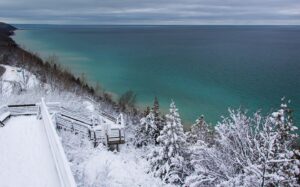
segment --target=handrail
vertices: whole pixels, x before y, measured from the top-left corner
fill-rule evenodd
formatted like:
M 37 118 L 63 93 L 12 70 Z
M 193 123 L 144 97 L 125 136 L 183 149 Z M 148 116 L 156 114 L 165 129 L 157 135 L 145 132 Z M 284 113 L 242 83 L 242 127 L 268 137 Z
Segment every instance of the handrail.
M 117 119 L 111 115 L 108 114 L 104 112 L 101 112 L 100 115 L 107 118 L 108 119 L 116 123 L 117 121 Z
M 7 105 L 7 107 L 29 107 L 36 106 L 36 104 L 17 104 L 13 105 Z
M 46 131 L 46 132 L 50 146 L 53 158 L 54 158 L 55 164 L 58 174 L 60 181 L 61 187 L 76 187 L 76 184 L 73 176 L 67 159 L 57 133 L 55 129 L 55 127 L 50 117 L 49 111 L 48 110 L 43 98 L 42 98 L 39 110 L 40 113 L 44 123 L 43 124 Z
M 50 114 L 54 113 L 57 114 L 56 118 L 70 121 L 73 125 L 84 127 L 88 131 L 94 132 L 98 131 L 102 131 L 102 129 L 93 129 L 93 119 L 89 115 L 85 115 L 85 113 L 75 113 L 78 111 L 69 111 L 71 110 L 62 106 L 61 106 L 59 102 L 48 102 L 46 103 L 44 102 L 45 107 Z M 38 111 L 38 109 L 40 109 L 43 104 L 42 102 L 39 102 L 35 104 L 20 104 L 6 105 L 0 106 L 0 110 L 6 110 L 10 111 L 12 116 L 21 115 L 31 115 L 40 113 L 42 111 Z M 121 114 L 117 117 L 115 117 L 105 112 L 100 112 L 100 111 L 96 113 L 104 118 L 123 127 L 124 123 L 123 115 Z M 120 137 L 120 132 L 118 137 L 112 134 L 109 134 L 110 137 L 114 139 L 115 138 L 125 139 L 125 136 L 123 130 Z M 98 136 L 91 139 L 100 139 L 105 138 L 102 136 L 98 137 Z M 57 121 L 56 120 L 58 128 L 60 126 L 64 126 L 64 124 L 59 124 L 59 121 Z M 77 129 L 76 133 L 77 131 L 78 133 L 78 127 Z M 113 128 L 112 131 L 114 131 Z
M 92 126 L 92 121 L 91 123 L 92 119 L 90 118 L 88 118 L 84 116 L 81 116 L 77 114 L 75 114 L 65 109 L 61 109 L 59 113 L 61 114 L 59 115 L 65 116 L 69 118 L 72 118 L 78 120 L 76 121 L 81 121 Z
M 26 104 L 24 105 L 7 105 L 7 110 L 12 113 L 11 114 L 12 116 L 23 115 L 36 115 L 38 111 L 38 106 L 35 104 Z
M 92 126 L 92 123 L 89 123 L 80 119 L 75 118 L 65 114 L 61 113 L 60 115 L 64 117 L 68 118 L 72 120 L 80 122 L 89 126 Z

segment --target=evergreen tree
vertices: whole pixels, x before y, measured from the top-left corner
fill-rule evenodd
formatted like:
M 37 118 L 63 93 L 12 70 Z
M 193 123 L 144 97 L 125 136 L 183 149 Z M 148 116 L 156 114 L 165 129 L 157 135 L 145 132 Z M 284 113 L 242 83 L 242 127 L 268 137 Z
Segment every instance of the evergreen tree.
M 179 114 L 174 102 L 172 101 L 170 105 L 170 113 L 166 115 L 166 124 L 163 129 L 160 133 L 160 135 L 157 139 L 160 144 L 160 146 L 157 151 L 154 151 L 150 157 L 150 161 L 154 175 L 159 177 L 163 179 L 163 181 L 167 183 L 182 184 L 186 175 L 186 166 L 187 166 L 185 158 L 184 159 L 185 154 L 186 138 L 184 133 L 183 128 Z
M 160 143 L 157 140 L 158 135 L 159 137 L 160 132 L 163 128 L 163 123 L 160 112 L 159 107 L 159 102 L 157 97 L 154 98 L 153 110 L 152 108 L 154 115 L 154 125 L 155 125 L 157 130 L 154 134 L 155 142 L 156 145 Z
M 191 129 L 190 131 L 186 133 L 187 137 L 187 142 L 191 144 L 193 144 L 197 143 L 197 141 L 211 142 L 212 137 L 212 133 L 210 129 L 209 128 L 208 124 L 205 122 L 204 117 L 202 114 L 191 127 Z
M 155 143 L 155 139 L 154 137 L 156 136 L 157 128 L 155 125 L 154 120 L 154 115 L 153 110 L 150 110 L 149 114 L 146 110 L 145 114 L 148 114 L 140 120 L 140 123 L 136 130 L 135 135 L 135 140 L 134 144 L 138 147 L 146 146 L 150 144 L 154 145 Z
M 155 97 L 153 107 L 150 111 L 150 109 L 148 106 L 146 110 L 145 110 L 143 114 L 145 116 L 140 120 L 140 124 L 137 128 L 135 133 L 137 138 L 136 138 L 135 142 L 134 142 L 137 147 L 139 147 L 151 144 L 156 145 L 160 144 L 159 143 L 157 139 L 163 126 L 164 122 L 161 117 L 159 109 L 159 103 L 157 97 Z
M 149 106 L 148 105 L 145 111 L 144 109 L 143 116 L 144 117 L 145 117 L 149 114 L 151 110 Z

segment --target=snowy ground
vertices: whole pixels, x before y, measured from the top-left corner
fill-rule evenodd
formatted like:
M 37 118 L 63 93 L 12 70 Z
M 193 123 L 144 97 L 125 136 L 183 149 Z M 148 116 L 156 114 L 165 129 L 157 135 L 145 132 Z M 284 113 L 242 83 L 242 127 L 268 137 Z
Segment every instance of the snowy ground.
M 100 145 L 96 148 L 93 148 L 88 140 L 81 139 L 74 135 L 68 132 L 61 132 L 64 147 L 69 159 L 72 163 L 71 167 L 76 179 L 78 186 L 93 187 L 153 187 L 168 186 L 162 183 L 160 179 L 154 177 L 150 174 L 147 173 L 148 169 L 148 163 L 143 157 L 147 152 L 147 150 L 136 149 L 132 146 L 122 145 L 120 148 L 120 152 L 116 152 L 108 151 L 106 147 Z
M 1 152 L 0 159 L 0 187 L 17 187 L 21 186 L 40 187 L 52 187 L 60 185 L 56 170 L 45 131 L 44 127 L 42 125 L 42 121 L 36 120 L 35 116 L 25 116 L 21 117 L 16 117 L 9 119 L 6 123 L 5 127 L 0 128 L 0 148 Z
M 11 66 L 4 65 L 0 65 L 6 69 L 4 73 L 0 79 L 0 92 L 3 94 L 9 95 L 11 93 L 15 90 L 25 89 L 29 89 L 39 85 L 39 82 L 35 75 L 34 75 L 23 69 Z
M 137 149 L 128 142 L 129 145 L 122 145 L 119 152 L 108 151 L 106 147 L 101 146 L 94 148 L 91 142 L 76 135 L 66 132 L 61 132 L 61 136 L 64 148 L 71 163 L 71 168 L 78 186 L 91 187 L 150 187 L 171 186 L 165 184 L 158 178 L 153 177 L 151 173 L 147 173 L 149 164 L 145 157 L 150 150 L 145 150 Z M 33 117 L 19 117 L 13 118 L 6 122 L 6 126 L 0 129 L 0 148 L 1 152 L 0 157 L 0 187 L 31 186 L 29 187 L 42 186 L 59 186 L 54 164 L 53 163 L 46 135 L 40 121 L 38 121 Z M 17 86 L 27 89 L 36 87 L 39 83 L 35 76 L 30 73 L 14 67 L 0 65 L 7 69 L 0 79 L 0 96 L 10 95 L 15 96 L 14 88 Z M 92 113 L 95 109 L 91 102 L 83 102 L 72 95 L 69 99 L 67 94 L 63 95 L 53 96 L 56 101 L 71 103 L 74 108 L 80 108 L 84 107 Z M 10 97 L 9 101 L 15 103 L 29 103 L 40 97 L 36 95 L 29 95 L 38 93 L 33 92 L 28 95 L 25 92 L 17 97 Z M 7 100 L 0 98 L 0 102 L 7 102 Z M 70 101 L 82 102 L 75 104 Z M 128 131 L 126 137 L 131 136 Z
M 91 186 L 98 183 L 98 186 L 122 186 L 126 187 L 139 186 L 154 186 L 152 187 L 162 186 L 161 182 L 158 178 L 153 178 L 151 175 L 146 173 L 148 166 L 146 160 L 142 159 L 135 151 L 134 148 L 129 149 L 124 148 L 121 152 L 115 153 L 103 149 L 99 151 L 88 160 L 84 169 L 87 179 L 88 183 L 87 184 Z

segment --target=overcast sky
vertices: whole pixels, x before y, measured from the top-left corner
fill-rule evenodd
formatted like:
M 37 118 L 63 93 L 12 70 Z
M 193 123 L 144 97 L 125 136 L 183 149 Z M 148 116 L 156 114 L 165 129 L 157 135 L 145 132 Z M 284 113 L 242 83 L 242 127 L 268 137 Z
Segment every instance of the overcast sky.
M 36 23 L 59 24 L 296 24 L 300 25 L 300 0 L 147 0 L 55 0 L 0 0 L 0 21 L 11 23 Z

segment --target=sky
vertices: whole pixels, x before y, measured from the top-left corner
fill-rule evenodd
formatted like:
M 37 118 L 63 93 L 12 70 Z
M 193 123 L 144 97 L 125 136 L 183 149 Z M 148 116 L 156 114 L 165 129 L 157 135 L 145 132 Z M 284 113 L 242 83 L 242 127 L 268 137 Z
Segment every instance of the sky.
M 300 25 L 300 0 L 0 0 L 0 21 L 14 24 L 18 23 L 43 24 L 140 24 L 193 25 L 206 25 L 210 24 L 215 25 L 273 25 Z

